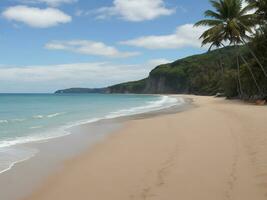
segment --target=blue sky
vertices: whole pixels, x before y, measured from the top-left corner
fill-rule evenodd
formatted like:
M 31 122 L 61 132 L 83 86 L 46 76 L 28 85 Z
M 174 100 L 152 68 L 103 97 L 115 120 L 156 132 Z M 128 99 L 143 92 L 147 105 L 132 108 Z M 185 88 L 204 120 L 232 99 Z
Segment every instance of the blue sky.
M 146 77 L 151 69 L 160 64 L 173 61 L 179 58 L 206 51 L 200 45 L 198 37 L 205 28 L 193 28 L 192 24 L 202 18 L 204 10 L 209 8 L 209 0 L 97 0 L 1 0 L 0 5 L 1 16 L 0 21 L 0 92 L 52 92 L 57 89 L 72 87 L 100 87 L 125 81 L 138 79 Z

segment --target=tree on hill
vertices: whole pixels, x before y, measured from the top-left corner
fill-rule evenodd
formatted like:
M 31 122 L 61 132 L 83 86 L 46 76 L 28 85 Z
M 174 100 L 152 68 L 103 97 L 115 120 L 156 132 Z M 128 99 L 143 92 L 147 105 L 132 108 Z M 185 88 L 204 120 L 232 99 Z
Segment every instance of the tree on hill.
M 211 3 L 215 11 L 211 10 L 207 10 L 205 13 L 205 17 L 208 18 L 200 21 L 195 24 L 195 26 L 206 26 L 210 27 L 200 36 L 203 45 L 210 44 L 210 48 L 213 46 L 219 47 L 225 44 L 230 45 L 237 46 L 244 43 L 246 40 L 250 39 L 250 35 L 253 33 L 255 18 L 255 13 L 249 13 L 252 8 L 251 4 L 243 6 L 243 0 L 210 0 Z M 242 81 L 240 75 L 240 63 L 242 60 L 245 64 L 259 92 L 261 95 L 262 91 L 256 78 L 249 64 L 242 54 L 239 53 L 239 48 L 235 48 L 237 49 L 236 55 L 237 69 L 237 76 L 239 93 L 241 98 L 243 97 Z M 256 57 L 254 53 L 253 56 Z M 264 72 L 264 68 L 262 67 L 262 68 Z

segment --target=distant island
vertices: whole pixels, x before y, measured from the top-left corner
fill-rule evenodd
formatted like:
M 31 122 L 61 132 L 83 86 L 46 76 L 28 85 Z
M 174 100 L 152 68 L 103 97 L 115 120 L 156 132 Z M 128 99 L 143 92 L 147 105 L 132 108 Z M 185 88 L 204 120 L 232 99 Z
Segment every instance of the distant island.
M 70 93 L 68 94 L 73 93 L 71 94 L 76 93 L 107 93 L 107 88 L 68 88 L 70 89 L 65 89 L 56 91 L 55 93 L 57 94 Z

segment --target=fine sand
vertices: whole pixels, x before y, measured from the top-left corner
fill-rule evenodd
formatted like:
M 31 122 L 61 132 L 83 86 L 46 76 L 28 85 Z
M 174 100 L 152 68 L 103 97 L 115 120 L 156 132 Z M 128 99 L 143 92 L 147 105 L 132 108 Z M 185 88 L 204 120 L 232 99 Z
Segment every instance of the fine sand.
M 193 99 L 195 107 L 186 111 L 175 114 L 163 115 L 145 119 L 137 119 L 126 122 L 124 127 L 118 132 L 113 134 L 83 154 L 65 163 L 61 171 L 49 177 L 38 190 L 33 193 L 27 200 L 180 200 L 262 200 L 267 199 L 267 107 L 251 105 L 209 97 L 185 96 Z

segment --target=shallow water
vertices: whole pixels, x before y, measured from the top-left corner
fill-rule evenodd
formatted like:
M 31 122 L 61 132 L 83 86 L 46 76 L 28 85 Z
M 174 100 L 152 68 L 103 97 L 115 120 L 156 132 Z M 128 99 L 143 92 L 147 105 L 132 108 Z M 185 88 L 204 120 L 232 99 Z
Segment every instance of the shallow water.
M 124 95 L 102 94 L 62 94 L 58 95 L 54 94 L 0 94 L 0 173 L 10 169 L 16 163 L 29 159 L 38 153 L 39 149 L 23 148 L 17 146 L 21 144 L 45 140 L 52 138 L 56 138 L 70 134 L 68 129 L 76 125 L 98 121 L 102 119 L 110 119 L 122 116 L 138 114 L 161 109 L 184 103 L 183 99 L 179 99 L 166 96 L 146 95 Z

